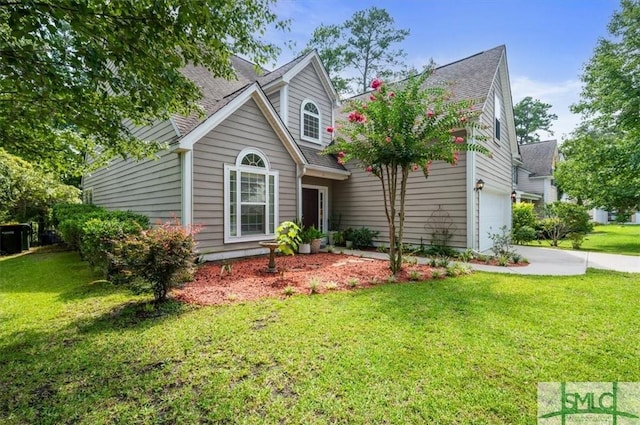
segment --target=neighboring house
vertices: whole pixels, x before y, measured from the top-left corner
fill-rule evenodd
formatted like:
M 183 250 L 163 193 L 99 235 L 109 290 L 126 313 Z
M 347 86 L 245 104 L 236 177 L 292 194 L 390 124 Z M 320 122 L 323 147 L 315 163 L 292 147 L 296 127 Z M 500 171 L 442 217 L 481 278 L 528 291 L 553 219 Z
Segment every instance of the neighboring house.
M 615 213 L 609 212 L 605 210 L 595 208 L 589 211 L 589 212 L 593 221 L 600 224 L 606 224 L 616 222 L 616 217 Z M 627 223 L 640 224 L 640 212 L 636 212 L 629 217 Z
M 536 143 L 525 144 L 519 146 L 520 160 L 515 162 L 513 174 L 514 177 L 515 201 L 519 202 L 521 201 L 533 203 L 537 209 L 542 208 L 546 204 L 554 202 L 558 200 L 558 191 L 555 185 L 553 176 L 556 164 L 561 158 L 558 149 L 558 145 L 556 140 L 549 140 Z
M 326 232 L 330 213 L 342 214 L 342 228 L 366 226 L 387 234 L 378 181 L 361 170 L 339 165 L 334 157 L 318 154 L 331 140 L 325 128 L 332 125 L 340 100 L 316 52 L 311 52 L 271 72 L 256 74 L 252 63 L 233 57 L 237 81 L 215 78 L 203 67 L 188 67 L 183 72 L 202 89 L 205 116 L 175 117 L 148 127 L 135 129 L 137 136 L 169 143 L 169 149 L 158 153 L 156 161 L 114 160 L 110 165 L 83 178 L 83 188 L 96 204 L 112 209 L 127 209 L 144 213 L 154 222 L 178 218 L 184 225 L 197 224 L 203 226 L 197 237 L 199 254 L 207 261 L 263 253 L 256 242 L 273 238 L 275 228 L 279 222 L 299 218 L 307 225 L 315 225 Z M 511 163 L 517 149 L 505 47 L 501 46 L 437 69 L 429 82 L 451 82 L 457 96 L 485 99 L 479 104 L 486 141 L 481 141 L 493 152 L 491 157 L 474 153 L 462 154 L 458 166 L 434 163 L 428 181 L 418 172 L 412 179 L 407 205 L 407 243 L 430 242 L 429 222 L 437 211 L 444 211 L 455 229 L 450 245 L 459 248 L 471 247 L 483 250 L 490 247 L 488 232 L 496 233 L 502 225 L 510 226 Z M 484 181 L 483 191 L 473 190 L 478 179 Z M 478 135 L 469 134 L 470 141 Z

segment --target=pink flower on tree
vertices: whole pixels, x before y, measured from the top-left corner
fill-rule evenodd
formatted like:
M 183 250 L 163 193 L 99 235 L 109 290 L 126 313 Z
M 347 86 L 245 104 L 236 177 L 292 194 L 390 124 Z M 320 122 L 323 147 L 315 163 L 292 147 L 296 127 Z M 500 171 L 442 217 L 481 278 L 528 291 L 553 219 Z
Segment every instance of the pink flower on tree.
M 426 114 L 426 115 L 428 118 L 432 118 L 436 115 L 435 114 L 432 110 L 428 110 Z
M 458 151 L 456 151 L 453 156 L 453 164 L 456 165 L 459 159 L 460 152 Z
M 379 90 L 379 89 L 382 85 L 382 81 L 379 79 L 378 78 L 374 78 L 371 83 L 371 88 L 373 88 L 375 90 Z
M 385 139 L 386 142 L 389 143 L 392 141 L 391 137 L 389 136 L 388 135 Z
M 412 170 L 415 171 L 417 171 L 419 168 L 417 164 L 413 164 Z
M 374 95 L 370 95 L 369 99 L 371 100 L 369 101 L 375 101 L 376 99 Z
M 330 126 L 326 128 L 326 130 L 328 133 L 332 133 L 334 132 L 334 128 Z
M 337 161 L 338 164 L 343 165 L 344 163 L 343 159 L 341 158 L 340 157 Z
M 464 138 L 460 137 L 456 137 L 455 139 L 455 143 L 457 144 L 461 144 L 464 143 Z
M 395 97 L 395 93 L 393 92 L 389 92 L 389 97 L 391 98 Z
M 345 155 L 346 154 L 342 151 L 341 150 L 338 154 L 338 155 L 339 158 L 343 158 Z
M 366 122 L 366 117 L 359 112 L 357 111 L 351 111 L 348 116 L 348 120 L 351 122 L 358 122 L 362 123 Z
M 464 116 L 460 117 L 459 121 L 462 123 L 466 122 L 467 120 L 468 119 Z
M 366 169 L 367 172 L 372 172 L 373 169 L 372 166 L 367 166 Z

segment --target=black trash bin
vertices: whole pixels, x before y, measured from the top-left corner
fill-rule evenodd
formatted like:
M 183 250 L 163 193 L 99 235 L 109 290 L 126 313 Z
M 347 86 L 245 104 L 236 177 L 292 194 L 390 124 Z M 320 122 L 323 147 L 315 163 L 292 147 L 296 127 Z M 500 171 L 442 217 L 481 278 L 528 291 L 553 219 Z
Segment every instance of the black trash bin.
M 20 224 L 22 232 L 21 235 L 21 247 L 23 251 L 27 251 L 30 249 L 30 245 L 32 233 L 32 226 L 28 223 L 24 223 Z
M 0 252 L 6 254 L 10 254 L 21 253 L 23 244 L 22 236 L 24 225 L 18 224 L 13 224 L 9 225 L 0 225 Z

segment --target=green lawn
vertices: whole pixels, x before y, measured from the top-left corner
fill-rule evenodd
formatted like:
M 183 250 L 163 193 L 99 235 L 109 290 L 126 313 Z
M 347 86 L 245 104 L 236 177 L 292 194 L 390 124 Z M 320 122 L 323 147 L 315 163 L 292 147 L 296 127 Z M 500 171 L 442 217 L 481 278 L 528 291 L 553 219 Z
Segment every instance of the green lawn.
M 640 275 L 591 271 L 586 276 L 549 278 L 477 273 L 466 277 L 413 284 L 391 284 L 363 290 L 218 307 L 195 307 L 169 302 L 158 313 L 147 307 L 148 297 L 135 296 L 94 278 L 74 253 L 40 253 L 0 260 L 0 424 L 200 423 L 282 423 L 286 424 L 365 423 L 535 424 L 537 383 L 544 381 L 640 381 L 640 346 L 637 335 L 640 312 L 636 304 Z
M 600 225 L 595 227 L 593 232 L 587 236 L 580 250 L 608 253 L 630 255 L 640 255 L 640 225 L 621 225 L 612 224 L 608 225 Z M 570 240 L 564 240 L 559 244 L 559 248 L 568 249 L 572 249 Z M 546 241 L 542 241 L 542 246 L 550 247 Z M 529 244 L 533 246 L 539 246 L 538 242 L 533 242 Z

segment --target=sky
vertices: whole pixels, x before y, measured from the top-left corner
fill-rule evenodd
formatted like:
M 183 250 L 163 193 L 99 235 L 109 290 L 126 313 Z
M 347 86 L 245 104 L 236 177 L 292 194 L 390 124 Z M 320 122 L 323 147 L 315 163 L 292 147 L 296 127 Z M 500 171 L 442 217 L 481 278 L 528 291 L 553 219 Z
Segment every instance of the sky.
M 580 121 L 580 116 L 570 113 L 569 106 L 578 101 L 581 89 L 580 74 L 592 55 L 598 39 L 608 36 L 607 27 L 612 15 L 620 7 L 617 0 L 373 0 L 279 0 L 274 9 L 280 19 L 291 19 L 290 32 L 269 31 L 265 38 L 283 48 L 276 65 L 280 66 L 294 58 L 305 46 L 314 28 L 321 24 L 340 24 L 349 19 L 354 12 L 374 6 L 386 9 L 394 19 L 396 28 L 410 29 L 410 35 L 399 45 L 407 54 L 407 64 L 419 69 L 433 59 L 437 65 L 443 65 L 504 44 L 507 49 L 507 57 L 514 105 L 528 95 L 552 105 L 551 111 L 559 116 L 553 125 L 554 136 L 542 134 L 543 139 L 555 138 L 560 141 L 569 135 Z M 294 50 L 284 47 L 289 41 L 295 44 Z

